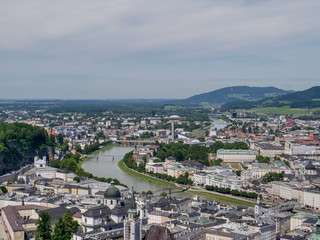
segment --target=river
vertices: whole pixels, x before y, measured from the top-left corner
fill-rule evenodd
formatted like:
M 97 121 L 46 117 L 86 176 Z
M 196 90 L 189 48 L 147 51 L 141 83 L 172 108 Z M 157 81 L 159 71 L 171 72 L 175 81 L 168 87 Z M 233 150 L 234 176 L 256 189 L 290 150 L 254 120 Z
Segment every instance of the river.
M 161 189 L 159 185 L 133 177 L 121 171 L 121 170 L 118 166 L 118 162 L 123 158 L 125 154 L 133 150 L 133 147 L 113 146 L 104 150 L 99 151 L 98 153 L 87 160 L 82 164 L 82 168 L 86 171 L 91 173 L 96 176 L 109 178 L 109 177 L 118 179 L 121 183 L 125 184 L 129 187 L 134 186 L 135 190 L 139 192 L 146 191 L 150 190 L 154 192 Z
M 209 129 L 212 130 L 220 130 L 224 128 L 228 125 L 226 122 L 221 119 L 213 118 L 210 119 L 214 125 Z
M 133 150 L 133 147 L 129 147 L 119 146 L 116 145 L 98 152 L 98 153 L 87 160 L 82 164 L 82 168 L 86 171 L 91 173 L 96 176 L 110 178 L 117 178 L 121 183 L 125 184 L 129 187 L 134 186 L 135 190 L 139 192 L 151 190 L 153 192 L 160 191 L 163 187 L 152 182 L 147 181 L 136 178 L 123 172 L 118 166 L 118 162 L 123 158 L 125 154 Z M 186 197 L 192 197 L 194 194 L 187 192 L 182 193 L 176 193 L 172 195 L 176 195 Z M 204 196 L 200 195 L 200 199 L 216 200 L 214 196 Z M 220 198 L 220 202 L 228 204 L 228 200 L 223 201 L 222 202 Z M 174 193 L 177 190 L 173 190 Z

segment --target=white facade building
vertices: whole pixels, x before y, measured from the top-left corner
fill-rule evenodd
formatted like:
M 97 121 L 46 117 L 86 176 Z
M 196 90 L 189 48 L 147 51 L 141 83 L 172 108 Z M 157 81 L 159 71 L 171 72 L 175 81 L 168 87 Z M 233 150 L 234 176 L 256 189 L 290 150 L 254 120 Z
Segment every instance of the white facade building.
M 223 160 L 225 162 L 240 162 L 242 163 L 247 162 L 251 162 L 255 160 L 256 159 L 256 155 L 254 151 L 252 150 L 242 150 L 224 149 L 219 149 L 217 152 L 217 156 L 218 160 L 219 158 Z
M 206 183 L 207 173 L 202 171 L 201 172 L 197 172 L 193 174 L 193 181 L 195 185 L 206 185 Z
M 42 159 L 36 156 L 34 158 L 34 166 L 37 167 L 43 167 L 47 166 L 47 162 L 46 157 L 45 155 Z
M 212 174 L 208 174 L 206 177 L 206 184 L 204 185 L 212 186 L 216 186 L 222 188 L 229 188 L 232 190 L 239 190 L 243 187 L 246 186 L 246 182 L 242 180 L 241 181 L 238 177 L 232 176 L 220 175 Z
M 304 145 L 296 143 L 294 143 L 287 141 L 285 144 L 285 148 L 284 153 L 288 155 L 312 155 L 316 154 L 318 149 L 316 146 L 312 145 Z

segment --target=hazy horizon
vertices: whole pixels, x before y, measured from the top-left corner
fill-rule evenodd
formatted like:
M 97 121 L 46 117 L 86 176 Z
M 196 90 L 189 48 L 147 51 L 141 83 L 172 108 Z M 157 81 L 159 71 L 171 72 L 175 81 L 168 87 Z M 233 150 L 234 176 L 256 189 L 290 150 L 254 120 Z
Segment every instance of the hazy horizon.
M 243 85 L 261 87 L 272 86 L 287 90 L 304 90 L 320 83 L 320 63 L 320 0 L 279 0 L 259 1 L 245 0 L 217 1 L 201 0 L 197 1 L 185 0 L 152 2 L 145 0 L 130 1 L 120 0 L 101 1 L 97 0 L 87 1 L 81 0 L 59 1 L 38 1 L 30 0 L 26 5 L 19 1 L 1 1 L 0 41 L 0 99 L 95 99 L 99 100 L 122 99 L 181 99 L 226 87 Z
M 208 92 L 204 92 L 195 94 L 184 98 L 142 98 L 144 97 L 136 98 L 86 98 L 88 99 L 82 98 L 32 98 L 0 98 L 0 101 L 15 101 L 13 100 L 20 101 L 38 101 L 36 100 L 44 101 L 46 100 L 51 101 L 55 101 L 53 100 L 60 101 L 81 101 L 85 100 L 92 101 L 126 101 L 130 100 L 141 101 L 163 101 L 178 100 L 182 100 L 201 94 L 209 93 L 218 90 L 223 89 L 229 87 L 225 87 L 217 89 Z M 306 89 L 293 90 L 289 89 L 283 89 L 281 90 L 290 91 L 299 91 L 308 90 Z M 244 87 L 242 86 L 249 87 L 258 87 L 256 86 L 247 86 L 243 85 L 241 86 L 229 86 L 232 87 Z M 266 88 L 272 87 L 274 86 L 266 86 Z M 319 87 L 317 86 L 311 86 L 314 87 Z

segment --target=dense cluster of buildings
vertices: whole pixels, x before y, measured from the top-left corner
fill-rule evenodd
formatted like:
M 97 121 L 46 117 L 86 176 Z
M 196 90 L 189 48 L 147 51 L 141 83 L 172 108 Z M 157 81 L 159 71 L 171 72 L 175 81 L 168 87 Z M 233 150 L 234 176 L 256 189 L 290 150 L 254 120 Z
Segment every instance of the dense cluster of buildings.
M 219 239 L 226 240 L 233 239 L 280 240 L 320 239 L 320 164 L 319 129 L 320 121 L 299 119 L 282 115 L 249 116 L 244 113 L 212 116 L 223 118 L 228 122 L 213 120 L 213 126 L 210 122 L 192 121 L 198 128 L 186 130 L 191 124 L 186 118 L 174 115 L 145 117 L 108 113 L 89 117 L 82 114 L 45 114 L 41 117 L 30 116 L 25 112 L 6 112 L 6 122 L 20 121 L 44 127 L 56 137 L 63 136 L 63 141 L 68 141 L 68 152 L 76 153 L 76 147 L 82 149 L 95 143 L 110 141 L 135 144 L 133 157 L 137 166 L 145 164 L 146 174 L 164 174 L 172 177 L 187 176 L 194 183 L 190 187 L 205 191 L 205 186 L 213 186 L 218 188 L 258 193 L 259 197 L 255 200 L 240 198 L 251 202 L 252 207 L 233 206 L 212 201 L 200 200 L 199 195 L 192 198 L 140 194 L 121 186 L 115 186 L 113 182 L 107 183 L 80 177 L 78 182 L 75 173 L 48 166 L 49 157 L 39 158 L 35 156 L 34 163 L 23 170 L 0 177 L 0 184 L 6 187 L 7 193 L 0 192 L 0 205 L 1 213 L 0 238 L 16 240 L 34 239 L 40 212 L 45 211 L 51 216 L 53 228 L 56 221 L 69 209 L 74 219 L 80 224 L 73 236 L 73 240 L 110 239 L 156 239 L 163 235 L 166 239 L 189 240 Z M 191 145 L 195 144 L 208 147 L 219 140 L 226 145 L 241 141 L 248 145 L 248 149 L 232 149 L 222 148 L 207 155 L 211 166 L 206 166 L 192 159 L 177 160 L 173 157 L 168 157 L 163 161 L 156 156 L 162 143 L 180 142 Z M 64 159 L 60 149 L 55 149 L 54 155 L 49 158 Z M 279 182 L 272 179 L 275 174 L 283 176 Z

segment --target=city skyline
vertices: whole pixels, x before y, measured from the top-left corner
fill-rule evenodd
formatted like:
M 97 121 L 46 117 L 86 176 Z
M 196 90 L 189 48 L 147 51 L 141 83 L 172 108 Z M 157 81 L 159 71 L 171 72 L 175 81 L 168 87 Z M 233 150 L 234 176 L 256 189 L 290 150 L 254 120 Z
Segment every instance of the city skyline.
M 303 1 L 205 1 L 161 1 L 156 4 L 145 0 L 140 0 L 133 3 L 122 1 L 94 1 L 42 2 L 30 1 L 27 6 L 16 2 L 2 1 L 0 29 L 2 33 L 0 39 L 0 99 L 170 99 L 180 99 L 230 86 L 272 86 L 287 90 L 303 90 L 318 85 L 320 78 L 318 63 L 320 59 L 320 17 L 318 13 L 320 9 L 320 2 L 315 0 Z

